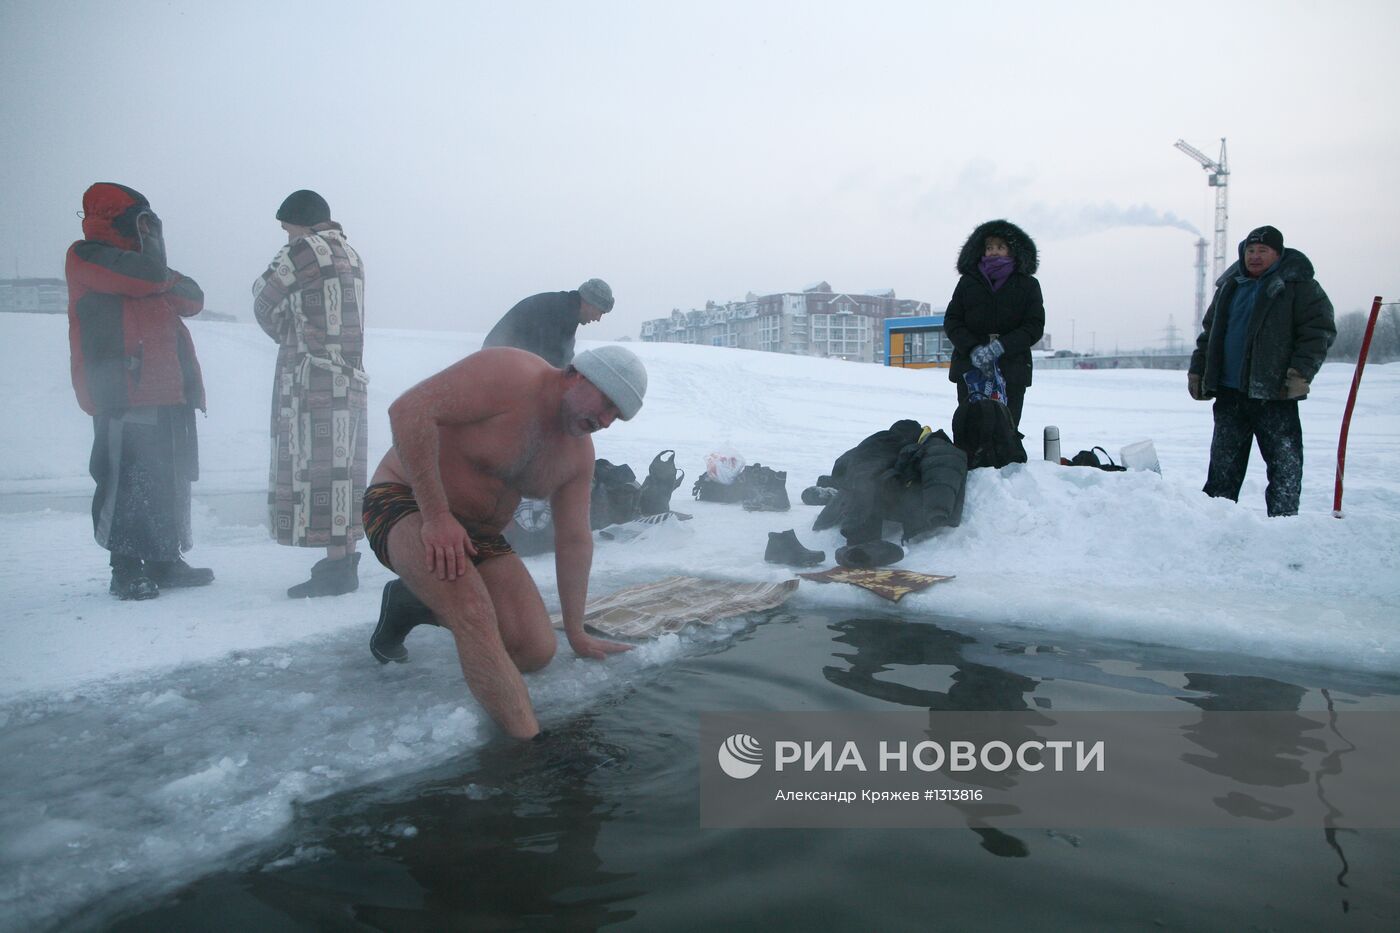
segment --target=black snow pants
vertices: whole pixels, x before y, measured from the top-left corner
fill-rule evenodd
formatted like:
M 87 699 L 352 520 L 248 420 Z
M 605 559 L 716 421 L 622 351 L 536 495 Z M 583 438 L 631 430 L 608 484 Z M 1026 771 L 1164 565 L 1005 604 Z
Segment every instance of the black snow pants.
M 1298 512 L 1303 470 L 1303 447 L 1297 400 L 1255 400 L 1236 390 L 1221 388 L 1213 406 L 1214 426 L 1207 480 L 1203 490 L 1207 495 L 1237 500 L 1246 472 L 1252 443 L 1256 440 L 1267 469 L 1266 507 L 1270 516 L 1294 515 Z
M 173 561 L 192 546 L 190 484 L 198 475 L 197 443 L 193 408 L 182 406 L 133 408 L 119 413 L 94 415 L 94 443 L 90 459 L 90 471 L 96 484 L 92 508 L 95 540 L 116 558 L 132 558 L 147 561 Z

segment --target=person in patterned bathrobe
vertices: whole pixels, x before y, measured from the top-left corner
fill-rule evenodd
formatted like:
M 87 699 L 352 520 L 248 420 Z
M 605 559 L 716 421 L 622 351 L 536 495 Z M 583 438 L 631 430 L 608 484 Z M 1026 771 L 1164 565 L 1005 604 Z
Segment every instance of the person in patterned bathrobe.
M 286 198 L 276 215 L 289 239 L 253 287 L 255 317 L 262 329 L 280 345 L 275 374 L 271 416 L 272 448 L 268 499 L 271 535 L 282 545 L 326 549 L 326 556 L 312 567 L 310 579 L 288 589 L 289 598 L 341 595 L 358 588 L 356 541 L 363 536 L 361 506 L 366 480 L 367 448 L 367 376 L 363 367 L 363 268 L 359 255 L 348 243 L 340 225 L 332 220 L 326 200 L 314 191 L 298 190 Z

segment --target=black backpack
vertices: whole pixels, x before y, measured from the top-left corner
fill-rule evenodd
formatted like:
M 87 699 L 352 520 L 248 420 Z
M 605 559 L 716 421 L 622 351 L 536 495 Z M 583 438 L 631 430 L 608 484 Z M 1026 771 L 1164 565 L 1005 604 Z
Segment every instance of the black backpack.
M 969 469 L 984 467 L 1001 468 L 1012 462 L 1025 463 L 1028 458 L 1007 406 L 999 401 L 985 398 L 960 404 L 954 414 L 952 422 L 954 444 L 967 455 Z
M 630 466 L 623 464 L 615 465 L 604 459 L 597 459 L 595 464 L 590 503 L 590 527 L 595 530 L 610 525 L 630 521 L 641 516 L 639 505 L 640 487 Z

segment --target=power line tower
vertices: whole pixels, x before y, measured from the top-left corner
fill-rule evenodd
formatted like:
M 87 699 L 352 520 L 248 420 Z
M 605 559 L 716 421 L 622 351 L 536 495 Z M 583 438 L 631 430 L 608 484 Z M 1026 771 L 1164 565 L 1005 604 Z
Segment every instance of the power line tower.
M 1213 160 L 1180 138 L 1174 146 L 1196 160 L 1209 175 L 1208 184 L 1216 189 L 1213 271 L 1212 281 L 1218 280 L 1226 266 L 1226 243 L 1228 220 L 1228 189 L 1229 173 L 1226 150 L 1226 139 L 1222 137 L 1219 160 Z
M 1164 330 L 1164 336 L 1161 341 L 1165 346 L 1166 353 L 1180 353 L 1182 346 L 1179 329 L 1174 322 L 1174 315 L 1169 314 L 1168 324 Z

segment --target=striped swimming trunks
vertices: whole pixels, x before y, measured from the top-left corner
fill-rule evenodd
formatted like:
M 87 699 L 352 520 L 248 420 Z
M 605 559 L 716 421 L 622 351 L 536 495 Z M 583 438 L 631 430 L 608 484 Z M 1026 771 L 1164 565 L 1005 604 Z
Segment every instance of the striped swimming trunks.
M 367 487 L 364 494 L 362 513 L 366 537 L 372 551 L 386 568 L 393 570 L 388 553 L 388 539 L 391 529 L 403 518 L 420 510 L 409 485 L 393 482 L 380 482 Z M 477 536 L 460 516 L 453 515 L 469 533 L 478 553 L 470 559 L 473 565 L 478 565 L 488 559 L 514 553 L 513 549 L 505 537 L 499 533 Z

